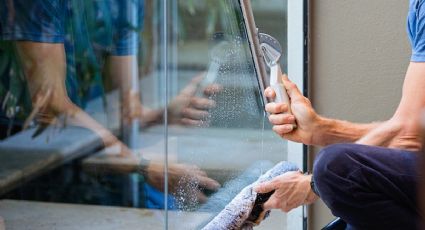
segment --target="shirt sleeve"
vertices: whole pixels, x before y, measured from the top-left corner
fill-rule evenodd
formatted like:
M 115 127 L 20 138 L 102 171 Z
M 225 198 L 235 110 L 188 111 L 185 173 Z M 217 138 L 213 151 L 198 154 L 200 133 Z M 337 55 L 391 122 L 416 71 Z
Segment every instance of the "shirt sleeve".
M 61 43 L 64 41 L 64 26 L 66 10 L 65 0 L 0 0 L 0 40 L 22 40 L 38 42 Z
M 414 32 L 414 36 L 412 40 L 412 52 L 411 61 L 414 62 L 425 62 L 425 1 L 419 1 L 419 2 L 416 9 L 416 24 L 415 22 L 412 29 L 411 27 L 411 30 L 415 30 Z

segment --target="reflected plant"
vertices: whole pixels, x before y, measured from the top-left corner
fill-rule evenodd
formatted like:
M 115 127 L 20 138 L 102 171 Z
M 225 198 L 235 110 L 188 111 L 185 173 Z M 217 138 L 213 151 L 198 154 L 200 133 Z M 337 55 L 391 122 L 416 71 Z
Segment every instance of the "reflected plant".
M 16 54 L 13 42 L 5 41 L 0 41 L 0 115 L 7 117 L 10 121 L 10 128 L 14 120 L 21 120 L 25 119 L 25 115 L 31 111 L 31 103 L 28 90 L 25 83 L 25 78 Z
M 67 52 L 67 86 L 68 92 L 72 100 L 78 105 L 84 107 L 88 98 L 92 95 L 91 90 L 97 90 L 100 95 L 105 98 L 101 73 L 101 67 L 104 61 L 102 57 L 98 57 L 95 52 L 94 47 L 99 46 L 96 39 L 109 39 L 109 45 L 111 37 L 105 36 L 105 32 L 112 31 L 111 20 L 106 20 L 100 21 L 96 20 L 96 13 L 97 9 L 103 11 L 108 9 L 105 4 L 99 1 L 92 1 L 72 0 L 71 10 L 73 13 L 67 29 L 69 37 L 67 42 L 71 48 L 73 52 Z

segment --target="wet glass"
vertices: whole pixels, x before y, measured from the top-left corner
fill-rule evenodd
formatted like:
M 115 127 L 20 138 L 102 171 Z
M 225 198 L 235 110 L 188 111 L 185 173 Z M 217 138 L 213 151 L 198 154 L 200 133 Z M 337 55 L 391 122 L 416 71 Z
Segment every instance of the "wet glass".
M 195 171 L 199 168 L 206 173 L 208 177 L 220 183 L 221 187 L 217 188 L 205 186 L 202 181 L 178 184 L 176 188 L 171 186 L 170 190 L 174 205 L 169 211 L 168 225 L 169 229 L 200 229 L 220 211 L 246 186 L 252 183 L 262 174 L 278 162 L 287 159 L 287 143 L 272 133 L 271 128 L 265 117 L 252 55 L 240 5 L 237 0 L 210 1 L 182 1 L 170 1 L 168 33 L 168 64 L 171 68 L 167 77 L 170 90 L 170 103 L 189 84 L 194 84 L 193 93 L 196 97 L 189 101 L 196 107 L 212 106 L 206 111 L 197 113 L 191 109 L 184 111 L 193 116 L 194 120 L 183 119 L 189 125 L 183 126 L 168 125 L 168 148 L 169 162 L 176 162 L 196 166 Z M 273 23 L 276 27 L 264 28 L 263 32 L 274 31 L 283 31 L 276 34 L 282 42 L 286 41 L 285 26 L 285 3 L 281 1 L 273 2 L 274 6 L 270 8 L 267 1 L 252 1 L 257 17 L 259 28 L 263 24 L 270 25 L 267 20 L 281 20 L 280 23 Z M 284 227 L 286 223 L 285 215 L 276 211 L 260 228 L 269 229 L 278 229 Z M 181 217 L 187 215 L 191 216 L 191 221 L 182 222 Z M 202 106 L 202 102 L 208 103 Z
M 258 83 L 240 6 L 237 0 L 181 0 L 171 1 L 147 0 L 0 0 L 0 216 L 8 229 L 21 229 L 29 226 L 33 229 L 113 229 L 199 229 L 218 212 L 245 186 L 251 183 L 276 163 L 287 159 L 288 144 L 272 132 L 263 109 Z M 271 33 L 286 47 L 286 1 L 252 0 L 256 22 L 261 31 Z M 288 225 L 284 213 L 274 212 L 259 229 L 279 229 Z M 282 57 L 282 68 L 287 69 L 287 60 Z

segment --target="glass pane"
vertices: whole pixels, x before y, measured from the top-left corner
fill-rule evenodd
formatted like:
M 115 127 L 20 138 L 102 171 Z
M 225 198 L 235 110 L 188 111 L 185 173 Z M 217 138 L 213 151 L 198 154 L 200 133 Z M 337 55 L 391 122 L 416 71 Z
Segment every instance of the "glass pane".
M 207 223 L 246 186 L 253 182 L 266 171 L 278 162 L 287 159 L 287 143 L 275 135 L 265 117 L 253 60 L 242 16 L 241 7 L 238 0 L 213 0 L 193 1 L 179 0 L 169 2 L 169 17 L 167 21 L 168 37 L 169 72 L 168 76 L 169 96 L 168 113 L 170 120 L 167 138 L 170 174 L 175 166 L 184 165 L 188 168 L 188 180 L 184 180 L 170 186 L 170 192 L 174 206 L 169 209 L 168 229 L 199 229 Z M 273 35 L 279 38 L 282 44 L 286 45 L 286 1 L 273 1 L 274 7 L 270 7 L 268 0 L 253 1 L 256 20 L 262 32 L 279 31 Z M 287 224 L 285 215 L 274 211 L 270 217 L 258 229 L 280 229 Z M 182 113 L 175 113 L 171 108 L 181 109 Z M 284 58 L 282 66 L 287 66 Z M 191 177 L 199 179 L 190 181 Z M 176 118 L 174 114 L 182 114 Z M 216 181 L 222 186 L 217 187 Z

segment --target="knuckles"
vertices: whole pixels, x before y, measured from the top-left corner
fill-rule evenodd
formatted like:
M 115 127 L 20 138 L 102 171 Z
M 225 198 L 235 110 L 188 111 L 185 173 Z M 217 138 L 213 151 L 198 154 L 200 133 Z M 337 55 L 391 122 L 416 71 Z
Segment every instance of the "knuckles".
M 285 83 L 287 84 L 286 85 L 289 90 L 293 90 L 297 88 L 297 85 L 296 87 L 295 83 L 289 81 Z
M 269 121 L 274 125 L 279 125 L 290 124 L 294 121 L 291 121 L 291 115 L 285 114 L 281 114 L 277 115 L 273 114 L 269 116 Z
M 272 102 L 267 104 L 266 104 L 265 108 L 267 112 L 274 114 L 278 114 L 286 112 L 288 109 L 286 104 L 280 103 L 276 103 Z
M 293 128 L 292 125 L 287 125 L 288 124 L 284 125 L 275 125 L 272 127 L 273 131 L 280 135 L 282 135 L 292 132 Z

